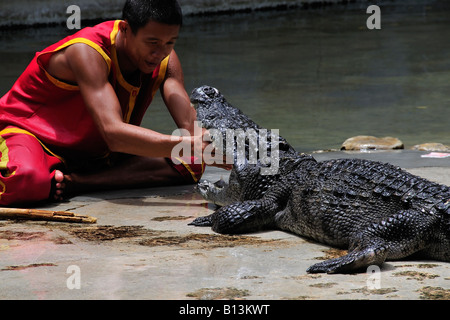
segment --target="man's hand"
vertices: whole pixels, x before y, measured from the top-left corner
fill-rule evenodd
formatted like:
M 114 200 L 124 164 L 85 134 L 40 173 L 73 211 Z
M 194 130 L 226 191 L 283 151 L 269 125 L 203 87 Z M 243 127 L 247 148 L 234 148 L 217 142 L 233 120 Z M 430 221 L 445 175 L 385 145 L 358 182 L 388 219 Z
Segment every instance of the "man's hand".
M 227 170 L 231 170 L 233 165 L 226 163 L 226 156 L 219 150 L 213 146 L 207 130 L 203 130 L 202 135 L 198 136 L 193 136 L 191 142 L 191 152 L 194 156 L 201 157 L 202 159 L 207 165 L 221 168 Z M 216 153 L 217 150 L 220 153 Z

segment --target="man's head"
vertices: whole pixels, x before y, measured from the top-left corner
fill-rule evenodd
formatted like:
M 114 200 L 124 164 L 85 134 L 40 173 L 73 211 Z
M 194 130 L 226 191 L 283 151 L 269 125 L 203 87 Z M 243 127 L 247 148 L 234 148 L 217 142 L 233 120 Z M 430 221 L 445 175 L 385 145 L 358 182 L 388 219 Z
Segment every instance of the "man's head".
M 180 6 L 176 0 L 127 0 L 123 9 L 123 20 L 126 20 L 135 34 L 150 21 L 153 21 L 169 25 L 175 25 L 182 26 L 182 12 Z
M 151 73 L 163 59 L 171 53 L 178 38 L 179 31 L 182 24 L 182 15 L 180 7 L 176 0 L 127 0 L 123 10 L 123 20 L 120 24 L 119 27 L 124 39 L 124 49 L 129 63 L 131 67 L 139 69 L 142 73 Z

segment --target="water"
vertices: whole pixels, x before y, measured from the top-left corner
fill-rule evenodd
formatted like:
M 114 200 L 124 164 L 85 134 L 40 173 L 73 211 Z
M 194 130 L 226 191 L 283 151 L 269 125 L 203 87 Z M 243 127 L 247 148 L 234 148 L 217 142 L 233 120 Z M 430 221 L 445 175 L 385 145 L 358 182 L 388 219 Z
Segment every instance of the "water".
M 339 148 L 345 139 L 357 135 L 392 136 L 400 138 L 407 148 L 417 143 L 434 142 L 450 144 L 450 91 L 448 87 L 450 80 L 450 6 L 444 1 L 426 1 L 425 4 L 381 6 L 381 30 L 369 30 L 365 27 L 368 16 L 363 5 L 326 7 L 320 9 L 275 11 L 203 17 L 188 16 L 176 48 L 184 68 L 186 89 L 190 92 L 193 88 L 205 84 L 217 87 L 232 104 L 240 108 L 260 124 L 271 129 L 280 129 L 280 133 L 300 151 Z M 37 51 L 69 33 L 63 26 L 57 27 L 0 32 L 0 61 L 0 94 L 4 94 Z M 171 133 L 175 126 L 161 100 L 157 99 L 149 109 L 142 125 L 166 133 Z
M 65 23 L 68 17 L 67 8 L 71 5 L 77 5 L 80 9 L 83 20 L 104 19 L 120 16 L 125 0 L 19 0 L 10 1 L 6 0 L 0 0 L 0 27 L 50 24 Z M 178 0 L 185 15 L 198 14 L 206 14 L 250 10 L 255 10 L 285 7 L 302 6 L 314 4 L 316 5 L 325 1 L 321 0 L 260 0 L 256 1 L 252 0 Z M 342 0 L 327 0 L 326 3 L 335 3 L 342 2 Z M 417 2 L 428 2 L 434 0 L 407 0 Z M 352 0 L 352 2 L 362 2 L 367 0 Z

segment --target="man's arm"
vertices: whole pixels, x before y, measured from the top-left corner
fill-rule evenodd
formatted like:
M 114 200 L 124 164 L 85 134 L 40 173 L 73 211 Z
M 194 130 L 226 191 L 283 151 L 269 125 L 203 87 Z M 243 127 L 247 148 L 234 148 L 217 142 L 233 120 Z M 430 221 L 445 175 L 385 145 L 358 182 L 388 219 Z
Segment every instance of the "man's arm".
M 184 80 L 181 64 L 174 50 L 172 51 L 169 60 L 166 78 L 161 87 L 161 93 L 164 101 L 171 115 L 178 127 L 189 131 L 192 137 L 194 135 L 197 117 L 196 110 L 191 105 L 189 97 L 185 89 Z M 214 163 L 211 165 L 226 169 L 231 171 L 232 165 L 230 164 L 226 164 L 226 156 L 223 154 L 223 164 L 218 164 Z M 203 153 L 204 147 L 208 144 L 209 139 L 206 139 L 207 142 L 203 141 L 203 145 L 202 154 L 205 161 L 210 160 L 204 158 L 210 155 Z M 199 131 L 204 134 L 208 131 L 204 128 Z M 215 156 L 213 153 L 211 156 Z
M 166 78 L 161 87 L 161 94 L 166 106 L 175 122 L 179 128 L 187 129 L 193 136 L 194 133 L 194 122 L 197 118 L 195 109 L 191 105 L 189 97 L 185 89 L 183 71 L 178 57 L 175 51 L 172 51 L 169 60 Z
M 114 90 L 108 80 L 108 68 L 103 58 L 92 48 L 84 44 L 74 44 L 66 49 L 50 63 L 49 70 L 55 70 L 61 74 L 65 74 L 63 80 L 70 80 L 78 85 L 87 107 L 98 129 L 111 151 L 150 157 L 170 157 L 172 149 L 182 141 L 192 148 L 195 142 L 203 145 L 201 137 L 175 137 L 159 133 L 152 130 L 129 124 L 124 122 L 120 105 Z

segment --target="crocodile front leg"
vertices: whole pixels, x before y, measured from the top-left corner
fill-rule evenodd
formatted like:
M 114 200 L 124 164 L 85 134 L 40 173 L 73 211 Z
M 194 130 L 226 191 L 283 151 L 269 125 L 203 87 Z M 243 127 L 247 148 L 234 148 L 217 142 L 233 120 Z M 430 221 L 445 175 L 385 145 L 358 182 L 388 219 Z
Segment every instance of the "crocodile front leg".
M 274 218 L 278 210 L 278 208 L 273 201 L 261 200 L 251 200 L 247 201 L 234 203 L 220 208 L 212 214 L 206 217 L 200 217 L 196 219 L 188 225 L 201 226 L 211 226 L 213 231 L 224 234 L 240 234 L 244 233 L 255 232 L 269 228 L 274 227 Z
M 201 217 L 194 220 L 190 225 L 199 226 L 211 226 L 213 231 L 224 234 L 235 234 L 255 232 L 271 228 L 276 230 L 275 217 L 277 213 L 284 209 L 290 194 L 290 189 L 288 184 L 280 184 L 280 188 L 275 188 L 268 192 L 260 199 L 254 200 L 238 201 L 224 206 L 220 208 L 212 214 L 207 217 Z

